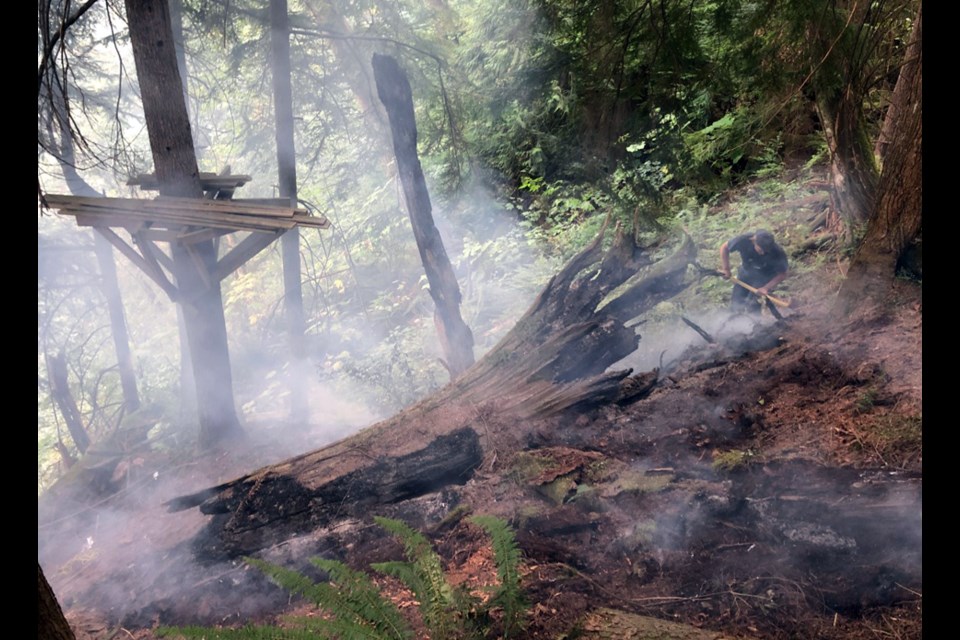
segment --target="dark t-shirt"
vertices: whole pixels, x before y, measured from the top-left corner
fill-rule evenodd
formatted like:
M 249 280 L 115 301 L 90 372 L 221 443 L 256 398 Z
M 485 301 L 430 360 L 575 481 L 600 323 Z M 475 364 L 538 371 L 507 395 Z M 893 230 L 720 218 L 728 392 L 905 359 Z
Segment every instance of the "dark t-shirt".
M 745 282 L 753 286 L 762 286 L 779 274 L 788 271 L 788 262 L 785 252 L 779 245 L 775 245 L 761 256 L 754 248 L 752 232 L 737 236 L 728 242 L 727 247 L 730 252 L 740 252 L 742 263 L 738 277 Z

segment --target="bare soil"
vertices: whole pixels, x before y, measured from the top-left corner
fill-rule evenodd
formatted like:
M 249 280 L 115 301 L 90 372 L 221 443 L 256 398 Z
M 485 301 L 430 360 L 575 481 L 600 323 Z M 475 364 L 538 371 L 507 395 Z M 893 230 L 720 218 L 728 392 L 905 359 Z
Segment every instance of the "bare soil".
M 524 554 L 523 583 L 530 604 L 525 638 L 592 637 L 584 616 L 603 607 L 669 620 L 739 638 L 921 638 L 922 629 L 922 285 L 897 279 L 885 303 L 838 320 L 828 313 L 846 264 L 836 256 L 794 274 L 787 289 L 795 304 L 781 323 L 765 318 L 749 335 L 718 345 L 699 344 L 660 372 L 660 384 L 645 398 L 626 407 L 611 406 L 540 426 L 518 452 L 513 442 L 488 443 L 491 454 L 469 483 L 382 510 L 425 530 L 444 560 L 449 579 L 481 593 L 497 580 L 487 537 L 465 519 L 448 517 L 455 506 L 504 517 L 513 525 Z M 38 536 L 40 561 L 80 638 L 151 638 L 157 624 L 229 624 L 276 620 L 279 614 L 311 611 L 240 562 L 204 566 L 193 562 L 188 543 L 205 522 L 197 511 L 169 514 L 160 506 L 164 500 L 230 479 L 289 453 L 269 451 L 269 424 L 260 441 L 216 457 L 177 461 L 160 452 L 131 462 L 126 490 L 89 508 L 90 500 L 58 505 L 56 517 L 42 512 Z M 261 554 L 271 561 L 301 566 L 310 554 L 341 558 L 356 568 L 402 556 L 401 547 L 370 522 L 351 521 L 277 546 Z M 397 582 L 381 580 L 384 591 L 416 622 L 413 596 Z

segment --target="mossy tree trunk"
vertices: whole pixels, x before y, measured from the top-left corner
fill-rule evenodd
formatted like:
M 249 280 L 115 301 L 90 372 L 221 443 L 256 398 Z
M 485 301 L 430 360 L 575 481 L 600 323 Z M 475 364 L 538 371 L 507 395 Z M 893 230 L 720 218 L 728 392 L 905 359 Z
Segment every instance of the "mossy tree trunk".
M 922 226 L 922 48 L 921 11 L 918 12 L 914 33 L 917 40 L 916 57 L 908 62 L 914 67 L 909 72 L 902 105 L 898 112 L 878 189 L 877 204 L 869 221 L 865 235 L 855 255 L 833 311 L 844 316 L 856 307 L 876 301 L 883 297 L 895 275 L 898 261 L 905 250 L 920 234 Z

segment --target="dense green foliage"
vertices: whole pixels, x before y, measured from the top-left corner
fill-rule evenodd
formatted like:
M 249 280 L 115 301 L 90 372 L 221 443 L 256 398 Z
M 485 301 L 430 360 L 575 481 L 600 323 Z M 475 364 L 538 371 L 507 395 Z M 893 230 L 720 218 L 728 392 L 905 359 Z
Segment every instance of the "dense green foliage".
M 568 0 L 290 1 L 299 192 L 304 204 L 332 220 L 332 230 L 302 235 L 303 289 L 310 359 L 318 372 L 312 383 L 334 398 L 357 400 L 324 415 L 352 428 L 413 401 L 446 382 L 431 318 L 433 308 L 394 176 L 389 133 L 368 66 L 373 51 L 396 56 L 410 77 L 417 111 L 421 159 L 431 187 L 435 215 L 464 292 L 463 315 L 476 337 L 478 356 L 496 342 L 560 262 L 583 245 L 609 211 L 639 236 L 693 215 L 730 185 L 759 176 L 776 176 L 787 159 L 825 153 L 823 114 L 839 95 L 853 96 L 864 135 L 876 136 L 909 32 L 915 2 L 746 1 L 734 0 L 585 3 Z M 61 149 L 58 119 L 67 119 L 77 142 L 77 166 L 88 181 L 110 195 L 124 195 L 126 176 L 151 170 L 120 3 L 99 2 L 71 26 L 38 73 L 38 148 L 40 189 L 64 192 L 54 155 Z M 271 197 L 277 184 L 266 0 L 182 0 L 183 35 L 193 133 L 201 170 L 252 174 L 237 197 Z M 54 254 L 47 246 L 88 243 L 78 230 L 44 216 L 39 219 L 38 353 L 64 351 L 71 365 L 71 382 L 87 426 L 96 440 L 120 424 L 119 392 L 92 260 L 81 251 Z M 279 250 L 263 252 L 223 284 L 239 407 L 248 415 L 282 411 L 286 405 L 282 379 L 286 360 Z M 146 280 L 121 260 L 121 281 L 144 400 L 166 407 L 171 433 L 190 436 L 190 417 L 181 416 L 174 310 Z M 37 396 L 41 487 L 56 473 L 52 443 L 71 447 L 52 408 L 42 365 Z M 43 57 L 58 23 L 60 4 L 42 2 L 38 27 L 38 55 Z
M 416 596 L 423 623 L 431 637 L 473 639 L 492 637 L 491 611 L 501 610 L 501 630 L 495 637 L 512 638 L 522 628 L 525 606 L 520 588 L 519 572 L 521 557 L 511 529 L 504 521 L 488 516 L 476 516 L 471 519 L 490 535 L 500 586 L 485 603 L 462 588 L 454 588 L 447 581 L 440 558 L 424 535 L 398 520 L 376 517 L 376 523 L 398 538 L 403 545 L 407 560 L 372 564 L 374 570 L 398 579 Z M 289 621 L 290 629 L 264 626 L 235 629 L 216 629 L 197 627 L 165 628 L 158 630 L 158 635 L 184 638 L 259 639 L 297 639 L 303 637 L 336 638 L 340 640 L 401 640 L 413 637 L 414 633 L 409 623 L 392 603 L 382 595 L 370 576 L 350 568 L 341 562 L 315 557 L 310 561 L 329 576 L 329 582 L 317 582 L 299 572 L 249 557 L 246 562 L 261 570 L 281 587 L 314 603 L 323 615 L 318 617 L 299 617 Z

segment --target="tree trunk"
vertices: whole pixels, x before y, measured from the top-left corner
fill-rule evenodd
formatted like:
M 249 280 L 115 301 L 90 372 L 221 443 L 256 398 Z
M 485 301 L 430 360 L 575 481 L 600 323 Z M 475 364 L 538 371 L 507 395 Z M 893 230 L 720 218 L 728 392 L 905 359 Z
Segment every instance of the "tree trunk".
M 271 40 L 271 66 L 273 81 L 279 185 L 280 198 L 290 198 L 290 207 L 296 207 L 298 202 L 290 62 L 289 23 L 286 0 L 270 0 Z M 290 348 L 290 365 L 287 372 L 287 381 L 291 394 L 291 416 L 294 421 L 304 424 L 309 418 L 307 383 L 310 372 L 306 356 L 305 327 L 302 296 L 299 239 L 299 230 L 295 227 L 285 233 L 281 239 L 284 291 L 284 304 Z
M 108 310 L 124 400 L 124 409 L 128 414 L 139 409 L 140 403 L 121 296 L 117 278 L 112 246 L 101 234 L 95 231 L 94 236 L 94 248 L 101 274 L 101 283 Z M 73 134 L 66 125 L 67 119 L 61 100 L 54 96 L 54 102 L 61 110 L 56 120 L 60 129 L 60 152 L 57 159 L 63 175 L 71 194 L 82 196 L 98 196 L 97 191 L 79 175 L 76 166 L 76 158 L 74 150 Z
M 75 640 L 75 636 L 66 619 L 52 589 L 46 579 L 38 562 L 38 640 Z
M 904 100 L 894 127 L 878 189 L 877 206 L 871 217 L 864 237 L 854 257 L 834 310 L 844 316 L 856 307 L 879 301 L 888 290 L 895 273 L 898 261 L 906 248 L 917 238 L 922 226 L 922 55 L 921 8 L 918 13 L 914 30 L 917 41 L 916 58 L 908 63 L 914 67 L 909 73 L 909 83 L 904 88 Z
M 610 248 L 604 252 L 601 234 L 552 279 L 510 333 L 481 360 L 439 392 L 398 415 L 331 446 L 285 461 L 226 484 L 169 502 L 173 510 L 198 506 L 213 517 L 195 544 L 200 557 L 219 558 L 248 553 L 299 533 L 324 526 L 346 517 L 363 517 L 375 507 L 435 491 L 447 484 L 466 482 L 485 456 L 523 449 L 527 438 L 543 420 L 617 401 L 622 385 L 633 383 L 629 370 L 606 372 L 607 367 L 636 349 L 639 338 L 626 322 L 685 288 L 686 265 L 695 258 L 695 247 L 688 237 L 672 255 L 654 264 L 626 234 L 618 233 Z
M 921 55 L 921 36 L 920 32 L 922 5 L 918 12 L 907 47 L 904 60 L 884 120 L 875 148 L 875 152 L 881 159 L 885 158 L 887 150 L 893 139 L 895 125 L 901 117 L 900 111 L 909 107 L 908 96 L 909 88 L 914 81 L 913 77 L 916 72 Z
M 67 367 L 65 355 L 62 351 L 55 356 L 45 352 L 45 358 L 51 394 L 66 423 L 69 432 L 77 448 L 81 454 L 86 452 L 90 444 L 90 440 L 82 421 L 81 415 L 74 398 L 69 388 Z
M 165 0 L 140 1 L 126 0 L 126 10 L 152 152 L 161 195 L 198 198 L 203 196 L 187 112 L 182 96 L 183 87 L 177 65 L 168 4 Z M 220 285 L 211 276 L 218 256 L 213 240 L 186 246 L 172 242 L 174 269 L 179 290 L 196 385 L 201 446 L 206 447 L 234 437 L 241 432 L 234 403 L 228 346 Z
M 818 112 L 830 154 L 831 186 L 834 207 L 844 224 L 844 233 L 849 240 L 853 239 L 853 231 L 864 224 L 868 220 L 873 207 L 878 178 L 878 173 L 869 137 L 866 131 L 861 106 L 848 89 L 817 98 Z
M 430 294 L 436 304 L 435 321 L 450 378 L 454 379 L 474 363 L 472 332 L 460 316 L 461 293 L 453 269 L 433 220 L 430 200 L 417 151 L 417 134 L 411 90 L 407 77 L 393 58 L 374 54 L 372 61 L 379 96 L 387 111 L 391 127 L 399 177 L 403 186 L 409 216 L 429 284 Z

